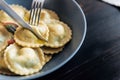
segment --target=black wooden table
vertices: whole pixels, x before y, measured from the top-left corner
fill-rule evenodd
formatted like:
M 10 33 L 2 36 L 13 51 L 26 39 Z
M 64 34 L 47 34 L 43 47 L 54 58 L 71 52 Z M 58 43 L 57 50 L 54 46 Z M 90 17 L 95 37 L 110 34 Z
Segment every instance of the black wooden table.
M 81 5 L 86 16 L 88 26 L 87 27 L 87 33 L 86 38 L 81 48 L 75 56 L 66 64 L 62 67 L 56 71 L 48 75 L 38 79 L 41 80 L 120 80 L 120 8 L 113 6 L 109 5 L 98 0 L 77 0 L 77 2 Z

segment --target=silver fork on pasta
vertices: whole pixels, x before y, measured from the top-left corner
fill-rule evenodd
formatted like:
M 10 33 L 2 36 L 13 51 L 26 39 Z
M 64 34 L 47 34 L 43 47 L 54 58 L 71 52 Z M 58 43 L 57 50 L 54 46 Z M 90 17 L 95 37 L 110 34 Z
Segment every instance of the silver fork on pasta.
M 41 10 L 43 6 L 44 2 L 44 0 L 33 0 L 31 7 L 29 20 L 29 24 L 34 25 L 38 25 L 39 23 Z
M 24 28 L 28 29 L 29 30 L 34 34 L 35 34 L 36 37 L 38 37 L 38 39 L 43 39 L 41 40 L 47 41 L 47 40 L 35 31 L 34 31 L 30 25 L 29 25 L 19 16 L 18 15 L 6 2 L 5 0 L 0 0 L 0 6 L 2 9 L 3 10 L 7 13 L 8 13 L 9 17 L 10 16 Z M 41 0 L 35 0 L 32 2 L 37 1 L 43 1 Z M 41 8 L 43 4 L 44 3 L 41 3 Z M 40 9 L 40 11 L 41 11 L 41 10 Z

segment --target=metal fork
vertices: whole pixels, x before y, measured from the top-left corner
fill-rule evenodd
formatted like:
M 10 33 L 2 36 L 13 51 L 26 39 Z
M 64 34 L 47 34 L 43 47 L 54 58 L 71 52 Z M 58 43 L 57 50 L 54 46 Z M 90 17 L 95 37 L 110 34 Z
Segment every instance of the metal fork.
M 44 0 L 33 0 L 31 7 L 30 13 L 29 24 L 34 25 L 38 25 L 39 23 L 41 10 L 44 3 Z
M 16 21 L 23 27 L 29 30 L 34 34 L 37 36 L 35 37 L 39 37 L 38 38 L 43 40 L 46 41 L 48 41 L 46 39 L 41 36 L 35 31 L 34 31 L 30 25 L 29 25 L 19 16 L 18 15 L 15 11 L 11 9 L 11 7 L 4 1 L 6 0 L 0 0 L 0 7 L 10 16 Z

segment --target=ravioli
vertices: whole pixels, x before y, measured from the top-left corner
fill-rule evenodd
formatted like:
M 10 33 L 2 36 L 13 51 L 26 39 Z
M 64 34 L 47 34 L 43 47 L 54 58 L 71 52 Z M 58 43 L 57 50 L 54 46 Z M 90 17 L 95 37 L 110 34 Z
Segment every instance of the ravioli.
M 4 50 L 0 52 L 0 70 L 4 68 L 5 69 L 7 69 L 7 67 L 4 61 Z
M 39 25 L 37 26 L 31 26 L 33 30 L 37 33 L 44 39 L 47 41 L 49 36 L 49 30 L 47 26 L 44 22 L 40 21 Z
M 8 69 L 6 63 L 5 65 L 4 56 L 4 50 L 0 52 L 0 73 L 3 74 L 10 75 L 14 75 L 14 73 L 13 73 Z
M 16 43 L 22 46 L 31 47 L 39 47 L 44 45 L 45 41 L 41 40 L 40 40 L 30 31 L 26 29 L 20 27 L 18 28 L 17 29 L 14 35 L 14 40 L 15 38 Z
M 13 5 L 15 4 L 11 5 L 11 8 L 22 18 L 24 18 L 25 15 L 28 10 L 22 6 L 18 5 Z
M 7 13 L 2 10 L 0 12 L 0 22 L 15 22 Z
M 46 24 L 51 22 L 52 19 L 59 20 L 59 18 L 57 14 L 53 11 L 48 9 L 43 9 L 41 10 L 40 21 L 42 21 L 46 23 Z M 29 22 L 30 15 L 30 11 L 26 13 L 24 18 L 25 20 L 25 21 Z
M 10 71 L 20 75 L 29 75 L 37 72 L 41 70 L 45 62 L 45 60 L 44 55 L 41 49 L 39 48 L 31 48 L 18 46 L 17 44 L 11 44 L 5 51 L 4 58 L 5 56 L 4 60 L 5 58 L 5 64 L 6 62 L 7 66 L 10 70 Z
M 59 17 L 58 16 L 54 11 L 46 9 L 43 9 L 41 12 L 41 14 L 40 19 L 46 23 L 46 24 L 51 22 L 52 19 L 59 20 Z
M 63 50 L 64 46 L 63 47 L 55 48 L 53 48 L 44 46 L 42 47 L 41 48 L 45 54 L 56 54 Z
M 52 58 L 52 55 L 48 55 L 46 54 L 44 55 L 45 59 L 45 63 L 49 62 Z
M 12 39 L 11 38 L 11 35 L 5 28 L 1 23 L 0 26 L 0 51 L 1 51 L 6 48 L 8 44 L 8 40 Z
M 44 44 L 46 45 L 44 46 L 53 47 L 51 48 L 56 48 L 64 46 L 66 43 L 70 41 L 72 36 L 72 32 L 68 25 L 60 21 L 56 20 L 52 20 L 52 21 L 49 25 L 48 23 L 49 32 L 50 30 L 48 42 Z
M 10 5 L 13 10 L 14 10 L 22 19 L 27 11 L 25 8 L 19 5 Z M 0 21 L 3 22 L 11 22 L 18 23 L 15 21 L 13 21 L 15 20 L 11 18 L 7 13 L 2 10 L 0 12 Z

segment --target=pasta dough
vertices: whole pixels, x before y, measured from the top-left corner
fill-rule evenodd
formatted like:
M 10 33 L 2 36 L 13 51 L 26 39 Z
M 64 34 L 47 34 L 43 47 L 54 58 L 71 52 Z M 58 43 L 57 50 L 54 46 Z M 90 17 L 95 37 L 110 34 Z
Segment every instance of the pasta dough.
M 0 51 L 1 51 L 6 48 L 8 44 L 8 40 L 11 39 L 11 35 L 5 28 L 1 23 L 0 25 Z
M 59 17 L 58 16 L 54 11 L 46 9 L 42 9 L 41 11 L 40 20 L 41 21 L 45 22 L 46 24 L 51 22 L 52 19 L 59 20 Z M 30 12 L 29 10 L 25 15 L 24 20 L 25 18 L 25 21 L 29 22 Z
M 45 61 L 44 55 L 41 49 L 39 48 L 33 48 L 35 49 L 25 47 L 21 47 L 16 44 L 11 44 L 13 45 L 8 46 L 6 50 L 5 51 L 5 63 L 6 63 L 8 68 L 13 72 L 20 75 L 25 75 L 32 74 L 39 71 L 40 70 L 41 70 Z
M 11 8 L 22 18 L 24 18 L 25 14 L 27 11 L 25 8 L 19 5 L 11 5 Z M 12 19 L 7 13 L 1 10 L 0 13 L 0 21 L 3 22 L 11 22 L 18 23 Z
M 72 33 L 70 29 L 67 24 L 64 23 L 57 20 L 53 20 L 49 25 L 48 23 L 48 27 L 50 31 L 49 35 L 49 39 L 47 43 L 45 43 L 45 46 L 52 47 L 52 48 L 56 48 L 64 46 L 68 41 L 70 41 Z

